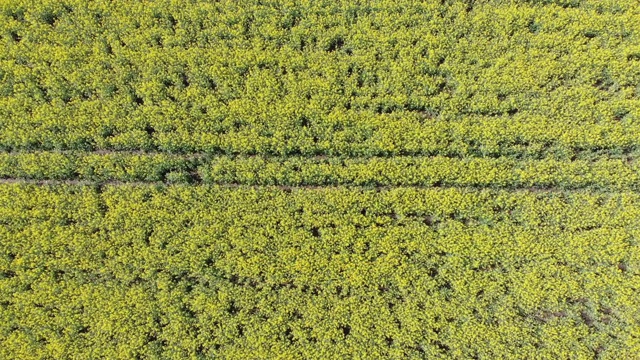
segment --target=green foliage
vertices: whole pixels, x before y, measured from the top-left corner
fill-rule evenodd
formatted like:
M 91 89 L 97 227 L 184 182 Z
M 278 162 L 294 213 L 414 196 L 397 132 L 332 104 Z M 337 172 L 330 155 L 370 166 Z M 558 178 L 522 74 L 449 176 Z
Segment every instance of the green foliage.
M 0 351 L 0 358 L 112 359 L 147 358 L 351 358 L 355 357 L 408 358 L 528 358 L 629 359 L 639 352 L 640 300 L 636 292 L 640 277 L 639 229 L 640 199 L 637 193 L 602 194 L 442 189 L 394 189 L 380 192 L 342 189 L 304 189 L 192 187 L 108 186 L 101 188 L 70 186 L 48 187 L 0 184 Z
M 0 154 L 0 177 L 9 178 L 19 178 L 37 180 L 84 180 L 100 182 L 115 181 L 125 182 L 130 181 L 155 182 L 168 180 L 167 175 L 171 174 L 171 181 L 175 181 L 178 173 L 183 173 L 198 163 L 198 158 L 163 154 L 108 153 L 104 154 L 88 153 L 72 153 L 38 152 L 32 153 Z
M 191 176 L 187 173 L 183 171 L 173 171 L 168 173 L 167 173 L 165 177 L 167 182 L 171 184 L 178 183 L 189 183 L 191 180 Z
M 469 158 L 462 159 L 442 157 L 404 157 L 357 159 L 319 158 L 306 158 L 268 159 L 256 157 L 242 158 L 219 157 L 207 162 L 200 167 L 200 173 L 204 183 L 217 184 L 235 183 L 250 185 L 344 185 L 367 186 L 447 186 L 513 188 L 544 188 L 571 189 L 588 188 L 604 190 L 640 189 L 640 170 L 636 162 L 619 159 L 577 160 L 569 162 L 550 159 L 518 161 L 506 158 Z
M 230 154 L 383 156 L 390 155 L 495 156 L 501 154 L 529 157 L 543 156 L 549 147 L 561 151 L 638 149 L 640 99 L 635 91 L 640 81 L 638 2 L 634 0 L 474 1 L 375 1 L 367 4 L 348 1 L 315 2 L 197 1 L 156 1 L 149 3 L 68 0 L 64 2 L 15 0 L 3 3 L 0 13 L 0 129 L 0 147 L 9 150 L 149 150 L 187 153 L 193 151 Z
M 0 0 L 0 359 L 506 359 L 636 359 L 640 353 L 640 135 L 640 3 L 636 0 L 510 0 L 238 1 L 164 0 L 152 1 Z
M 402 157 L 376 158 L 291 157 L 283 158 L 210 156 L 200 155 L 183 156 L 162 154 L 110 153 L 105 154 L 40 152 L 30 153 L 0 154 L 0 178 L 7 178 L 35 180 L 77 180 L 103 182 L 152 182 L 263 185 L 298 186 L 302 185 L 325 186 L 347 185 L 354 186 L 444 186 L 510 188 L 551 188 L 568 190 L 589 188 L 596 190 L 640 190 L 640 166 L 634 157 L 608 157 L 600 155 L 569 161 L 547 158 L 539 160 L 516 160 L 505 157 L 497 158 Z

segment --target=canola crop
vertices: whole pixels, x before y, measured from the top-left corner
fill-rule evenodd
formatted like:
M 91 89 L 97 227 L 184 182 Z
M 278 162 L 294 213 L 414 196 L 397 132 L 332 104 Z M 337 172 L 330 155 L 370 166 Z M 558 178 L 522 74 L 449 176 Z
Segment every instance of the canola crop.
M 0 18 L 3 45 L 0 49 L 0 147 L 8 150 L 101 149 L 284 155 L 309 154 L 364 156 L 395 155 L 457 155 L 554 152 L 567 153 L 578 150 L 628 151 L 639 146 L 640 42 L 637 1 L 505 1 L 334 1 L 330 2 L 254 1 L 163 1 L 143 2 L 25 1 L 3 1 Z
M 601 191 L 616 190 L 640 190 L 640 166 L 634 157 L 593 157 L 569 162 L 548 158 L 537 160 L 516 160 L 504 157 L 496 158 L 409 157 L 369 158 L 295 157 L 243 157 L 221 156 L 212 157 L 205 154 L 194 154 L 186 156 L 158 153 L 127 153 L 119 152 L 106 154 L 38 152 L 30 153 L 0 154 L 0 180 L 16 178 L 38 181 L 87 181 L 99 183 L 120 182 L 147 182 L 164 183 L 305 186 L 343 186 L 370 187 L 393 186 L 449 186 L 503 188 L 517 189 L 525 187 L 537 189 L 589 189 Z
M 569 194 L 480 190 L 395 188 L 391 190 L 239 188 L 178 185 L 167 187 L 122 185 L 97 188 L 82 186 L 0 185 L 1 251 L 0 329 L 2 358 L 357 358 L 633 358 L 640 350 L 638 340 L 640 251 L 639 240 L 640 197 L 637 193 L 595 194 L 580 191 Z
M 636 359 L 640 353 L 640 5 L 636 0 L 455 0 L 414 1 L 166 0 L 154 1 L 0 0 L 0 359 Z

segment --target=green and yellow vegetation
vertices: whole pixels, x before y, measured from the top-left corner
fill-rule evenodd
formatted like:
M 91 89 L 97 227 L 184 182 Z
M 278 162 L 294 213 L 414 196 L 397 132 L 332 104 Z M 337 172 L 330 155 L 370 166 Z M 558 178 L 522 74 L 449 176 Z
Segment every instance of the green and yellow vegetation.
M 20 178 L 34 180 L 79 180 L 103 183 L 114 182 L 150 182 L 297 186 L 302 185 L 325 186 L 331 185 L 358 186 L 452 186 L 506 188 L 538 188 L 616 190 L 640 190 L 640 166 L 635 157 L 625 158 L 598 156 L 569 162 L 557 159 L 517 160 L 505 157 L 495 158 L 457 158 L 438 156 L 431 157 L 347 158 L 319 157 L 259 157 L 209 156 L 205 154 L 180 155 L 118 152 L 101 154 L 89 153 L 30 152 L 0 154 L 0 178 Z
M 640 351 L 640 3 L 636 0 L 301 0 L 139 0 L 0 0 L 0 359 L 638 359 Z
M 39 1 L 4 0 L 0 9 L 0 29 L 3 45 L 0 49 L 0 147 L 13 150 L 36 149 L 113 149 L 236 154 L 401 155 L 539 154 L 548 151 L 569 153 L 582 149 L 621 151 L 638 148 L 640 105 L 640 8 L 636 0 L 514 1 L 510 0 L 376 1 L 136 1 Z
M 585 358 L 632 359 L 639 353 L 640 285 L 640 194 L 625 192 L 607 194 L 480 190 L 395 188 L 389 190 L 240 188 L 176 185 L 167 187 L 122 185 L 97 188 L 85 186 L 42 186 L 14 184 L 0 186 L 0 275 L 0 356 L 4 358 L 278 358 Z

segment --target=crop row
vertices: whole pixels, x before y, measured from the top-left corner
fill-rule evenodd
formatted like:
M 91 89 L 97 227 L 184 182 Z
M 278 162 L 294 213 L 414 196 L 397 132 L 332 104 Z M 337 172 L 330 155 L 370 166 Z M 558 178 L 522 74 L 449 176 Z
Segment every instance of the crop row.
M 0 148 L 7 150 L 98 149 L 149 150 L 173 152 L 205 151 L 218 154 L 323 155 L 339 156 L 515 154 L 536 157 L 550 147 L 563 153 L 583 149 L 608 149 L 620 151 L 639 146 L 640 86 L 640 23 L 636 20 L 639 6 L 636 0 L 482 1 L 454 0 L 427 2 L 381 0 L 361 5 L 347 1 L 317 2 L 194 1 L 189 6 L 166 0 L 144 5 L 127 1 L 30 1 L 18 0 L 0 4 Z
M 124 182 L 151 182 L 296 186 L 305 185 L 406 186 L 457 186 L 511 188 L 527 187 L 572 189 L 585 188 L 617 190 L 640 190 L 640 166 L 635 158 L 598 158 L 591 160 L 564 161 L 551 159 L 517 161 L 509 158 L 463 158 L 431 157 L 358 158 L 302 157 L 277 158 L 253 157 L 212 157 L 205 155 L 186 156 L 161 154 L 109 153 L 105 154 L 40 152 L 36 153 L 0 153 L 0 178 L 42 180 L 79 180 L 101 182 L 117 181 Z
M 421 121 L 413 115 L 381 115 L 369 116 L 347 112 L 340 116 L 339 125 L 322 125 L 314 128 L 290 126 L 279 130 L 268 129 L 265 125 L 257 125 L 222 133 L 200 128 L 169 130 L 157 130 L 159 126 L 131 122 L 132 129 L 117 133 L 102 126 L 74 128 L 73 120 L 65 121 L 65 125 L 50 125 L 46 119 L 38 129 L 22 128 L 25 121 L 31 121 L 31 117 L 7 118 L 0 139 L 0 150 L 52 150 L 67 149 L 83 151 L 100 150 L 131 151 L 137 150 L 173 153 L 205 152 L 214 155 L 246 155 L 307 156 L 319 155 L 360 157 L 422 155 L 494 157 L 507 156 L 518 158 L 562 157 L 569 158 L 577 152 L 606 150 L 611 154 L 640 150 L 640 123 L 630 123 L 563 125 L 552 119 L 525 117 L 519 119 L 469 118 L 455 122 L 448 122 L 436 120 Z M 206 124 L 216 123 L 213 119 Z
M 443 358 L 573 358 L 630 359 L 640 353 L 640 242 L 640 195 L 633 193 L 606 194 L 446 189 L 398 189 L 386 190 L 328 189 L 226 188 L 206 186 L 107 186 L 103 187 L 0 185 L 0 357 L 25 359 L 240 358 Z

